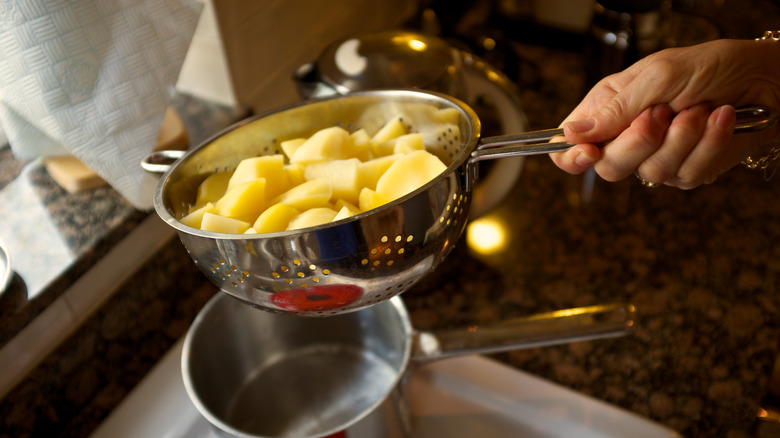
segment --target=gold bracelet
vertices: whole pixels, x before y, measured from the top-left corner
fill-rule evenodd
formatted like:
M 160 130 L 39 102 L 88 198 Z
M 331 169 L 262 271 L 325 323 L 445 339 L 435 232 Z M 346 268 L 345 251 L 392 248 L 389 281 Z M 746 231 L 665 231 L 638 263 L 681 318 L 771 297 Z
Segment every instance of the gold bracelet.
M 780 41 L 780 31 L 765 31 L 762 37 L 758 38 L 755 39 L 758 40 L 764 40 L 771 39 L 775 41 Z
M 771 147 L 768 153 L 760 158 L 754 159 L 748 155 L 742 162 L 743 165 L 752 170 L 760 170 L 764 172 L 764 178 L 767 182 L 772 178 L 777 168 L 777 164 L 770 170 L 768 171 L 770 164 L 780 159 L 780 144 L 774 143 L 763 147 Z M 780 41 L 780 31 L 765 31 L 762 37 L 755 39 L 758 40 L 766 40 L 770 39 L 776 41 Z

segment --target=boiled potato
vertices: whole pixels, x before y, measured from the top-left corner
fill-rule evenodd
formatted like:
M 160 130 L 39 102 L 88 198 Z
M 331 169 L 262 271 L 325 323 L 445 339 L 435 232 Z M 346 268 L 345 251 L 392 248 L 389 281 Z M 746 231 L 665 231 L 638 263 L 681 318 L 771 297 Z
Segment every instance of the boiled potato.
M 206 212 L 203 216 L 201 226 L 201 230 L 219 233 L 236 234 L 241 234 L 248 230 L 251 225 L 247 222 L 236 219 L 226 217 L 216 214 Z
M 280 142 L 282 153 L 243 159 L 234 171 L 213 173 L 199 185 L 195 201 L 181 221 L 189 226 L 215 232 L 257 234 L 304 228 L 350 217 L 386 204 L 420 187 L 444 171 L 446 167 L 439 158 L 427 151 L 426 147 L 439 146 L 442 141 L 451 142 L 458 134 L 456 123 L 461 116 L 457 110 L 440 110 L 430 105 L 409 108 L 408 114 L 399 114 L 391 118 L 372 135 L 364 128 L 350 133 L 339 125 L 322 129 L 308 138 L 296 138 Z M 416 116 L 416 124 L 435 128 L 412 133 L 409 114 Z M 369 125 L 373 131 L 377 125 L 372 120 Z
M 351 133 L 349 138 L 351 143 L 350 151 L 352 156 L 362 161 L 365 161 L 369 159 L 372 151 L 372 143 L 371 138 L 365 129 L 361 128 Z
M 285 156 L 290 160 L 299 147 L 305 143 L 307 139 L 305 138 L 296 138 L 289 140 L 283 141 L 279 144 Z
M 196 209 L 195 209 L 180 220 L 183 224 L 195 228 L 201 228 L 202 219 L 205 213 L 218 214 L 217 209 L 213 203 L 210 202 Z
M 265 195 L 266 181 L 263 177 L 255 180 L 242 183 L 228 190 L 223 197 L 216 202 L 216 208 L 220 215 L 231 218 L 248 219 L 254 220 L 262 211 L 265 206 Z
M 441 161 L 438 157 L 424 150 L 417 150 L 404 155 L 395 161 L 384 173 L 377 182 L 376 192 L 392 200 L 397 199 L 415 190 L 428 182 L 446 170 L 446 166 Z
M 409 127 L 404 121 L 404 115 L 397 115 L 392 118 L 372 137 L 371 141 L 375 144 L 381 144 L 405 134 L 409 133 Z
M 424 150 L 425 148 L 422 134 L 418 133 L 413 133 L 409 134 L 406 134 L 396 138 L 394 143 L 393 150 L 393 154 L 403 154 L 418 150 Z
M 345 206 L 340 209 L 336 215 L 332 220 L 333 222 L 353 216 L 355 214 L 346 206 Z
M 331 222 L 338 212 L 328 207 L 320 207 L 307 210 L 296 216 L 291 219 L 286 230 L 292 230 L 311 227 Z
M 444 108 L 442 109 L 437 109 L 433 114 L 433 119 L 439 122 L 446 123 L 454 125 L 458 125 L 460 118 L 460 111 L 455 108 Z
M 334 126 L 320 130 L 307 139 L 302 145 L 296 149 L 289 162 L 293 163 L 306 164 L 319 161 L 325 161 L 337 159 L 349 158 L 347 151 L 349 148 L 349 133 L 345 129 L 338 126 Z
M 285 204 L 277 203 L 262 212 L 252 226 L 253 229 L 258 233 L 268 233 L 284 231 L 287 227 L 291 219 L 301 213 L 301 211 L 295 208 Z
M 284 156 L 280 154 L 271 155 L 247 158 L 240 161 L 228 183 L 227 190 L 237 186 L 243 183 L 261 178 L 265 178 L 266 182 L 266 195 L 270 198 L 288 189 L 284 175 Z
M 392 164 L 394 162 L 402 156 L 402 154 L 394 154 L 392 155 L 376 158 L 363 162 L 358 166 L 359 182 L 360 186 L 369 188 L 375 191 L 377 182 L 382 175 Z
M 198 186 L 195 205 L 199 207 L 211 202 L 214 202 L 224 195 L 227 189 L 229 181 L 234 173 L 232 172 L 218 172 L 210 175 Z
M 306 166 L 304 173 L 305 179 L 309 181 L 321 179 L 329 182 L 331 186 L 333 198 L 340 198 L 353 203 L 357 202 L 360 189 L 360 174 L 358 169 L 361 164 L 360 160 L 356 158 L 352 158 L 344 160 L 335 160 L 312 163 Z
M 312 180 L 301 184 L 287 191 L 274 200 L 274 203 L 282 203 L 302 211 L 314 208 L 325 206 L 332 197 L 332 189 L 330 183 L 325 180 Z
M 358 206 L 342 199 L 337 199 L 334 205 L 334 209 L 338 211 L 346 207 L 353 215 L 359 214 L 361 212 Z
M 371 189 L 367 188 L 363 188 L 359 195 L 359 209 L 362 211 L 366 211 L 374 209 L 386 204 L 393 201 L 393 199 L 387 196 L 381 194 Z

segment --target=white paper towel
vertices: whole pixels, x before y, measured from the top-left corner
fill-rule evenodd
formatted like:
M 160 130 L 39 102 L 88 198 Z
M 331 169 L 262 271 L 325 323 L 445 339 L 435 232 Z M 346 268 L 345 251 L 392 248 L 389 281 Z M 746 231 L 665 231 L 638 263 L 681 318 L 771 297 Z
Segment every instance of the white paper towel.
M 153 149 L 182 64 L 197 24 L 202 3 L 183 0 L 0 0 L 0 123 L 4 127 L 14 155 L 23 160 L 44 156 L 73 154 L 97 173 L 137 208 L 148 209 L 153 205 L 149 176 L 140 168 L 140 162 Z

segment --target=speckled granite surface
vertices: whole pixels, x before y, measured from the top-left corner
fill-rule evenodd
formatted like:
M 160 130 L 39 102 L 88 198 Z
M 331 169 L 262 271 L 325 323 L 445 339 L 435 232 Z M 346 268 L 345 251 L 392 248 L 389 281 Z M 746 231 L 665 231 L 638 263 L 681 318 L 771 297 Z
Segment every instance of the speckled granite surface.
M 582 199 L 583 177 L 563 174 L 544 157 L 529 158 L 516 189 L 488 216 L 508 225 L 508 247 L 493 255 L 478 255 L 463 240 L 439 269 L 403 296 L 419 329 L 456 326 L 569 307 L 625 300 L 636 304 L 641 325 L 635 336 L 518 351 L 495 356 L 507 363 L 637 413 L 672 428 L 687 437 L 747 437 L 755 435 L 755 418 L 780 341 L 780 228 L 780 178 L 767 183 L 757 174 L 737 168 L 710 186 L 686 192 L 665 188 L 649 190 L 630 179 L 613 185 L 596 180 L 590 202 Z M 172 242 L 73 336 L 0 402 L 0 436 L 87 436 L 181 335 L 214 288 L 206 284 L 177 240 Z M 532 129 L 556 126 L 582 95 L 582 55 L 528 44 L 515 44 L 522 98 Z M 101 254 L 85 250 L 75 265 L 87 266 Z M 5 321 L 8 313 L 7 296 L 0 299 L 0 313 Z M 68 274 L 62 278 L 62 289 L 74 278 Z M 132 211 L 126 224 L 138 220 Z

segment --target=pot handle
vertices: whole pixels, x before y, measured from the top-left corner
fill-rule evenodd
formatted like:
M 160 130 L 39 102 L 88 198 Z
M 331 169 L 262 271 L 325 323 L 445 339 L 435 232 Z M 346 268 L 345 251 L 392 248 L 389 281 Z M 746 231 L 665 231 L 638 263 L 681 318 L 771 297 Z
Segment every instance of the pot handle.
M 141 167 L 145 170 L 150 173 L 162 174 L 169 170 L 173 163 L 184 156 L 188 152 L 183 150 L 160 150 L 147 155 L 141 162 Z
M 632 333 L 637 329 L 636 310 L 632 304 L 622 303 L 607 304 L 561 310 L 508 320 L 488 325 L 473 325 L 466 328 L 442 330 L 434 332 L 416 332 L 413 337 L 412 360 L 419 363 L 448 358 L 475 354 L 494 353 L 520 349 L 557 345 L 571 342 L 624 336 Z
M 564 151 L 575 145 L 568 142 L 559 142 L 547 143 L 547 141 L 557 136 L 563 136 L 563 129 L 558 128 L 530 132 L 489 137 L 481 139 L 478 148 L 471 153 L 470 162 L 475 162 L 493 159 L 528 155 L 545 154 Z M 771 127 L 777 122 L 779 114 L 777 110 L 764 106 L 752 105 L 736 109 L 737 119 L 734 134 L 759 131 Z

